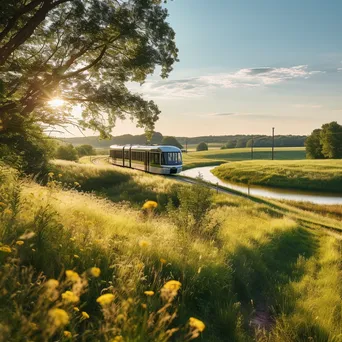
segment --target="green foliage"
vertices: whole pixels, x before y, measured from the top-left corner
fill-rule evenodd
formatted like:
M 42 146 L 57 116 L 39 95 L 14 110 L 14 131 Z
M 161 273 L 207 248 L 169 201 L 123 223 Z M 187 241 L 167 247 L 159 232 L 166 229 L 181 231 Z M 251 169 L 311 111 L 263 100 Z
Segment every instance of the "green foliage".
M 85 144 L 83 145 L 77 146 L 75 147 L 79 157 L 85 156 L 96 155 L 96 151 L 91 145 Z
M 206 151 L 208 150 L 208 146 L 205 142 L 201 142 L 201 143 L 197 145 L 196 150 L 197 151 Z
M 342 126 L 336 122 L 333 122 L 322 125 L 320 135 L 321 142 L 322 148 L 322 154 L 327 158 L 333 159 L 342 158 Z
M 57 148 L 55 155 L 56 158 L 59 159 L 73 161 L 77 161 L 78 159 L 78 155 L 77 151 L 74 147 L 73 145 L 69 144 L 67 145 L 62 145 Z
M 322 148 L 320 135 L 321 133 L 321 129 L 315 129 L 311 134 L 306 140 L 305 142 L 306 152 L 306 157 L 309 159 L 324 159 L 324 155 L 322 153 Z
M 183 149 L 183 146 L 179 143 L 175 137 L 170 136 L 166 136 L 162 138 L 161 145 L 166 145 L 178 147 L 178 148 Z

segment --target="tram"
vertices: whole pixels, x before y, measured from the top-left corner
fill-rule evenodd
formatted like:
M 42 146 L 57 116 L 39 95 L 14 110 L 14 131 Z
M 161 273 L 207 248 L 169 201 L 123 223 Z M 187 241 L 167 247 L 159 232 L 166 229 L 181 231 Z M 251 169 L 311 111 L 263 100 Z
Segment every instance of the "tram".
M 182 154 L 179 148 L 172 146 L 164 146 L 160 145 L 156 146 L 126 145 L 112 145 L 110 148 L 110 162 L 114 165 L 116 165 L 141 170 L 151 173 L 160 174 L 176 174 L 182 171 Z

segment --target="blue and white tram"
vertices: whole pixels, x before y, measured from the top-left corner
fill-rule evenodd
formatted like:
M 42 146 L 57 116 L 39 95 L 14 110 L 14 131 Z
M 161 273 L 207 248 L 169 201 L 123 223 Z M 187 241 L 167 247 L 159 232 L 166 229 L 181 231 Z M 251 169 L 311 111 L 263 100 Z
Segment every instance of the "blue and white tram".
M 110 162 L 115 165 L 141 170 L 152 173 L 161 174 L 175 174 L 182 171 L 182 154 L 179 148 L 172 146 L 160 146 L 122 145 L 112 145 L 110 148 Z

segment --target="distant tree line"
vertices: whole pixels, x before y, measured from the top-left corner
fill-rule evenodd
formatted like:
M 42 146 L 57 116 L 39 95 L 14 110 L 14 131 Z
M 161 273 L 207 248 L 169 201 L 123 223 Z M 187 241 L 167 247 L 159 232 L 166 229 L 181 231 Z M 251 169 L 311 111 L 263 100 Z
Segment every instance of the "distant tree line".
M 338 159 L 342 158 L 342 126 L 335 121 L 329 123 L 323 124 L 321 128 L 313 130 L 310 136 L 306 139 L 305 143 L 306 151 L 306 155 L 308 159 Z

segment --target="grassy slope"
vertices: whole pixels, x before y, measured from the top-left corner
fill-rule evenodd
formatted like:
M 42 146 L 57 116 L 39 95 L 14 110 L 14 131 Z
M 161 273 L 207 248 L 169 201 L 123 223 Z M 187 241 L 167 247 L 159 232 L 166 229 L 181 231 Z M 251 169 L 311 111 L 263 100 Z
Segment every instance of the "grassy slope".
M 250 161 L 238 162 L 222 165 L 214 169 L 213 173 L 221 179 L 237 182 L 247 183 L 270 186 L 287 188 L 333 192 L 342 193 L 342 160 L 304 160 L 302 161 Z
M 81 182 L 83 190 L 93 190 L 116 201 L 128 198 L 132 203 L 114 204 L 106 199 L 74 191 L 63 191 L 59 187 L 45 188 L 33 183 L 25 183 L 22 192 L 22 209 L 16 218 L 17 224 L 12 234 L 14 242 L 26 227 L 35 227 L 31 224 L 39 211 L 47 206 L 55 212 L 54 219 L 59 226 L 48 225 L 41 245 L 33 238 L 31 246 L 22 246 L 20 251 L 31 264 L 51 277 L 58 277 L 62 268 L 73 268 L 80 273 L 95 265 L 102 269 L 101 281 L 81 300 L 82 309 L 90 313 L 92 325 L 100 317 L 95 299 L 101 288 L 106 287 L 119 266 L 125 271 L 130 290 L 129 294 L 137 304 L 146 301 L 142 291 L 152 289 L 157 293 L 164 281 L 171 278 L 180 280 L 183 284 L 178 303 L 178 318 L 175 323 L 182 325 L 190 315 L 202 319 L 207 326 L 202 339 L 206 341 L 251 341 L 256 339 L 274 341 L 305 341 L 312 338 L 316 341 L 327 341 L 341 333 L 340 296 L 342 283 L 340 278 L 341 242 L 318 231 L 309 231 L 285 215 L 274 212 L 269 206 L 226 195 L 215 195 L 211 216 L 221 224 L 217 241 L 209 241 L 200 236 L 183 234 L 171 224 L 162 207 L 158 216 L 151 220 L 144 217 L 138 208 L 144 199 L 158 199 L 159 194 L 170 195 L 174 181 L 136 171 L 117 168 L 59 162 L 54 165 L 55 178 L 60 173 L 59 181 L 72 187 L 74 181 Z M 252 311 L 269 305 L 274 307 L 276 322 L 269 333 L 253 335 L 249 326 Z M 150 300 L 148 306 L 150 311 L 156 310 L 159 300 Z M 143 264 L 142 276 L 136 277 L 135 266 Z M 147 240 L 151 246 L 144 248 L 138 247 L 141 240 Z M 10 219 L 0 214 L 0 220 L 5 223 Z M 120 198 L 125 190 L 130 195 L 126 198 Z M 168 260 L 164 266 L 160 262 L 160 257 Z M 0 309 L 1 316 L 7 313 Z
M 212 150 L 200 152 L 192 152 L 183 154 L 183 161 L 184 169 L 187 169 L 195 167 L 217 165 L 230 161 L 248 160 L 251 159 L 251 152 L 249 148 L 236 148 L 238 149 Z M 296 160 L 305 159 L 305 152 L 304 148 L 297 147 L 295 148 L 276 148 L 275 153 L 275 159 L 280 160 Z M 271 152 L 270 148 L 254 148 L 253 159 L 271 159 Z

